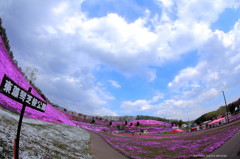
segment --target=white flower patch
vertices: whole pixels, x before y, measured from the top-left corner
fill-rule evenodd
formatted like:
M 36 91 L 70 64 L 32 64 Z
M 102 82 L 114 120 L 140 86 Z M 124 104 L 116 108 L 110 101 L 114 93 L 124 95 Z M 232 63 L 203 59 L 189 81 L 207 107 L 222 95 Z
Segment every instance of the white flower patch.
M 89 159 L 93 158 L 90 153 L 90 145 L 89 147 L 90 139 L 90 134 L 86 131 L 80 128 L 75 127 L 64 124 L 58 124 L 47 122 L 40 121 L 28 118 L 24 118 L 23 121 L 21 131 L 19 148 L 19 158 L 27 159 L 30 158 L 38 159 L 43 158 L 76 158 Z M 17 127 L 19 116 L 13 113 L 0 109 L 0 140 L 3 144 L 3 158 L 13 158 L 13 150 L 14 138 L 16 137 Z

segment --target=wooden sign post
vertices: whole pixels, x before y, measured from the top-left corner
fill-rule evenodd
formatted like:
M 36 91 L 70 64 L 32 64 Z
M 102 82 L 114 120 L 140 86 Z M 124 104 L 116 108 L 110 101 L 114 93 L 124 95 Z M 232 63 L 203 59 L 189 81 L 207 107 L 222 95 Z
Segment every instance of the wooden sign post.
M 19 145 L 20 133 L 21 129 L 22 121 L 24 114 L 26 106 L 28 106 L 39 111 L 44 112 L 46 108 L 47 103 L 36 97 L 31 94 L 30 95 L 32 88 L 30 87 L 27 92 L 26 90 L 25 90 L 15 83 L 15 82 L 5 75 L 0 86 L 0 93 L 1 93 L 16 101 L 23 104 L 19 120 L 18 125 L 17 133 L 16 138 L 14 141 L 14 158 L 17 159 L 19 158 Z

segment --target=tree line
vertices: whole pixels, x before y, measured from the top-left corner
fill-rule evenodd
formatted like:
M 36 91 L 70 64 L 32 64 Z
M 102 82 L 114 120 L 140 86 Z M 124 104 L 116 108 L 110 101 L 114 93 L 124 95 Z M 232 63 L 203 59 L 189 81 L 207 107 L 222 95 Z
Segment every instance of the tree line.
M 169 120 L 164 118 L 152 116 L 142 115 L 137 115 L 136 120 L 155 120 L 165 122 L 169 122 Z
M 24 71 L 18 64 L 18 62 L 14 57 L 14 55 L 12 51 L 11 50 L 11 49 L 7 35 L 6 30 L 3 26 L 3 22 L 1 18 L 0 19 L 0 35 L 6 48 L 9 55 L 14 62 L 16 66 L 28 81 L 32 86 L 42 97 L 45 100 L 49 103 L 51 103 L 50 101 L 42 92 L 34 83 L 34 82 L 37 78 L 36 74 L 38 70 L 35 68 L 33 68 L 29 66 L 26 67 Z
M 217 119 L 219 117 L 224 117 L 227 113 L 228 110 L 228 113 L 234 114 L 239 113 L 240 101 L 240 97 L 239 99 L 233 102 L 228 104 L 226 109 L 226 106 L 222 106 L 217 110 L 209 112 L 205 114 L 204 114 L 195 120 L 195 123 L 200 124 L 204 122 L 205 121 Z
M 187 124 L 189 123 L 181 120 L 173 119 L 169 119 L 153 116 L 141 115 L 137 115 L 136 120 L 153 120 L 160 121 L 164 122 L 169 123 L 173 126 L 179 126 L 179 127 L 183 125 L 181 124 Z

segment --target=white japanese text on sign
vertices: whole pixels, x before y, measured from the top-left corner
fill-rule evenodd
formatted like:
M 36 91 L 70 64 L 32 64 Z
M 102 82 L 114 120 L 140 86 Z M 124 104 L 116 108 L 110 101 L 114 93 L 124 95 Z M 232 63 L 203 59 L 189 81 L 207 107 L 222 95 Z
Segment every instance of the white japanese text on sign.
M 25 90 L 16 84 L 15 82 L 5 75 L 0 86 L 0 92 L 5 95 L 23 104 L 25 104 L 30 107 L 37 110 L 44 112 L 46 108 L 47 103 L 43 101 L 29 93 Z

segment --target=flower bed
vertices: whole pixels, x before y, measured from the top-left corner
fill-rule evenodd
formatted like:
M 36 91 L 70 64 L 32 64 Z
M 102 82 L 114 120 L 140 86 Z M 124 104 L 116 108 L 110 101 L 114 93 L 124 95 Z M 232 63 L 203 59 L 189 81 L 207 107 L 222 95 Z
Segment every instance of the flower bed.
M 93 124 L 83 122 L 75 121 L 76 125 L 84 129 L 94 132 L 102 131 L 103 132 L 111 132 L 115 130 L 114 128 L 110 128 L 105 126 Z
M 142 129 L 147 130 L 148 130 L 149 135 L 150 134 L 154 134 L 168 132 L 172 131 L 172 128 L 170 127 L 166 127 L 162 126 L 158 127 L 152 127 L 154 126 L 150 127 L 145 127 Z
M 166 127 L 170 127 L 170 124 L 168 123 L 163 122 L 154 120 L 135 120 L 131 121 L 128 121 L 128 127 L 131 123 L 133 125 L 137 125 L 138 122 L 140 124 L 138 125 L 145 126 L 164 126 L 165 124 Z
M 229 119 L 230 123 L 231 122 L 240 118 L 240 113 L 237 114 Z
M 111 145 L 118 150 L 127 156 L 131 158 L 137 158 L 135 159 L 142 158 L 184 158 L 203 157 L 219 147 L 229 139 L 240 129 L 240 122 L 239 122 L 227 127 L 221 127 L 204 131 L 193 133 L 174 135 L 167 134 L 162 136 L 153 135 L 143 136 L 141 137 L 137 136 L 125 137 L 127 136 L 111 135 L 106 133 L 96 132 L 100 135 Z

